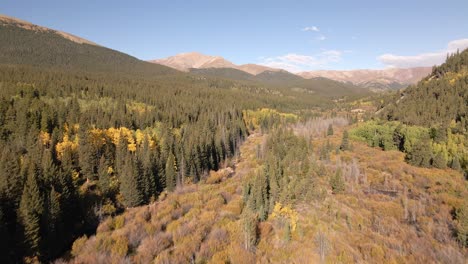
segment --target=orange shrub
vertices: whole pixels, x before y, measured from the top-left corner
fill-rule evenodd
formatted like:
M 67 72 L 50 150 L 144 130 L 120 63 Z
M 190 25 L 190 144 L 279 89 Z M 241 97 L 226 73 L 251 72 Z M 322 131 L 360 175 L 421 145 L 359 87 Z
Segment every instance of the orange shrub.
M 111 249 L 110 248 L 111 253 L 120 256 L 125 256 L 127 253 L 129 248 L 128 247 L 128 240 L 126 237 L 122 236 L 119 236 L 114 239 Z
M 147 237 L 143 240 L 140 245 L 137 249 L 137 257 L 138 262 L 143 263 L 151 263 L 155 257 L 168 248 L 172 245 L 172 239 L 170 235 L 166 233 L 159 233 L 159 234 Z
M 210 210 L 218 210 L 224 205 L 225 201 L 220 195 L 217 195 L 217 196 L 207 202 L 205 206 L 205 209 Z
M 79 255 L 84 247 L 88 239 L 86 235 L 79 238 L 73 243 L 71 253 L 75 257 Z
M 235 215 L 240 215 L 242 212 L 244 205 L 244 203 L 242 199 L 241 198 L 237 198 L 235 199 L 234 199 L 223 207 L 223 211 L 224 210 L 231 213 Z

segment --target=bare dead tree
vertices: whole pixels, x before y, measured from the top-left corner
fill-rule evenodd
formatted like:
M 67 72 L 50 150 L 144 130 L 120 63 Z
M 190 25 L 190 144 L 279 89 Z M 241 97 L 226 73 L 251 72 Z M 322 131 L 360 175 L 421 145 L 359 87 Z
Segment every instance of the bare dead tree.
M 320 230 L 319 230 L 315 237 L 315 241 L 317 245 L 317 250 L 320 256 L 320 259 L 322 263 L 325 263 L 325 259 L 327 255 L 330 248 L 330 244 L 325 234 Z

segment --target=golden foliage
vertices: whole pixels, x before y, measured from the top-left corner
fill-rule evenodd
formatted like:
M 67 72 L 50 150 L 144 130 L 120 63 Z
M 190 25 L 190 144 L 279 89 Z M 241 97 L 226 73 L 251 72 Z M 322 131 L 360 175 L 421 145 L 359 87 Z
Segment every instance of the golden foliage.
M 121 215 L 114 218 L 114 228 L 115 230 L 119 229 L 123 227 L 125 223 L 125 218 Z
M 119 256 L 124 256 L 127 254 L 128 250 L 128 239 L 124 236 L 119 236 L 114 239 L 114 240 L 110 251 L 114 254 L 115 254 Z
M 299 117 L 297 115 L 290 113 L 282 113 L 274 109 L 267 108 L 263 108 L 259 110 L 247 110 L 243 111 L 244 121 L 253 125 L 254 128 L 257 129 L 260 127 L 261 120 L 265 119 L 266 118 L 274 118 L 278 120 L 282 120 L 286 122 L 287 123 L 292 123 L 298 121 Z
M 50 134 L 47 132 L 45 132 L 41 131 L 39 137 L 41 141 L 41 142 L 44 146 L 48 146 L 50 144 L 51 140 Z
M 273 211 L 271 215 L 271 219 L 280 218 L 287 219 L 290 221 L 291 231 L 295 231 L 297 226 L 298 217 L 298 213 L 289 206 L 288 205 L 284 206 L 280 203 L 276 203 L 274 207 Z
M 71 141 L 70 140 L 68 134 L 64 134 L 62 142 L 57 143 L 56 147 L 57 157 L 61 160 L 65 151 L 70 151 L 71 153 L 75 153 L 77 152 L 78 144 L 78 137 L 75 137 L 75 140 Z

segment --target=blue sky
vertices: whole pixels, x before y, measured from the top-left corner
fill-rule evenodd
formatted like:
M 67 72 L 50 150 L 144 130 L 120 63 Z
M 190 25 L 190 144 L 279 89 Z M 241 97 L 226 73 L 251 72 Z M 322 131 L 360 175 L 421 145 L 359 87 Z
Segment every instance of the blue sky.
M 121 51 L 145 60 L 160 58 L 184 52 L 198 51 L 205 54 L 222 56 L 236 64 L 257 63 L 285 68 L 294 71 L 325 69 L 345 69 L 399 67 L 430 65 L 440 62 L 447 52 L 468 46 L 468 0 L 424 1 L 408 0 L 379 1 L 375 0 L 363 1 L 274 1 L 242 1 L 206 0 L 184 1 L 179 0 L 165 1 L 125 1 L 83 0 L 79 1 L 49 0 L 34 1 L 14 0 L 5 0 L 0 3 L 0 13 L 26 20 L 36 24 L 72 33 L 113 49 Z

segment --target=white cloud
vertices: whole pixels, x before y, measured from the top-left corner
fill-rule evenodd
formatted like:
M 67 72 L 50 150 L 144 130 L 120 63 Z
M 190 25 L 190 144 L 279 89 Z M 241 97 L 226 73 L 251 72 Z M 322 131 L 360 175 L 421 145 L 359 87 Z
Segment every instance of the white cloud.
M 327 39 L 324 35 L 321 35 L 317 37 L 316 40 L 323 41 Z
M 301 30 L 304 31 L 311 31 L 318 32 L 320 31 L 318 27 L 314 26 L 310 26 L 312 27 L 306 27 Z
M 425 66 L 431 66 L 440 64 L 444 62 L 446 58 L 447 54 L 456 52 L 459 48 L 460 51 L 468 47 L 468 39 L 458 39 L 460 40 L 455 40 L 448 43 L 447 48 L 441 51 L 420 54 L 412 56 L 402 56 L 391 54 L 384 54 L 378 57 L 377 59 L 384 64 L 390 67 L 406 68 L 410 67 Z
M 261 59 L 259 64 L 264 65 L 269 67 L 278 68 L 284 69 L 291 72 L 299 72 L 303 71 L 312 70 L 325 67 L 332 63 L 335 63 L 341 61 L 343 52 L 336 50 L 327 50 L 311 56 L 307 55 L 303 55 L 292 53 L 287 54 L 282 56 L 266 58 Z

